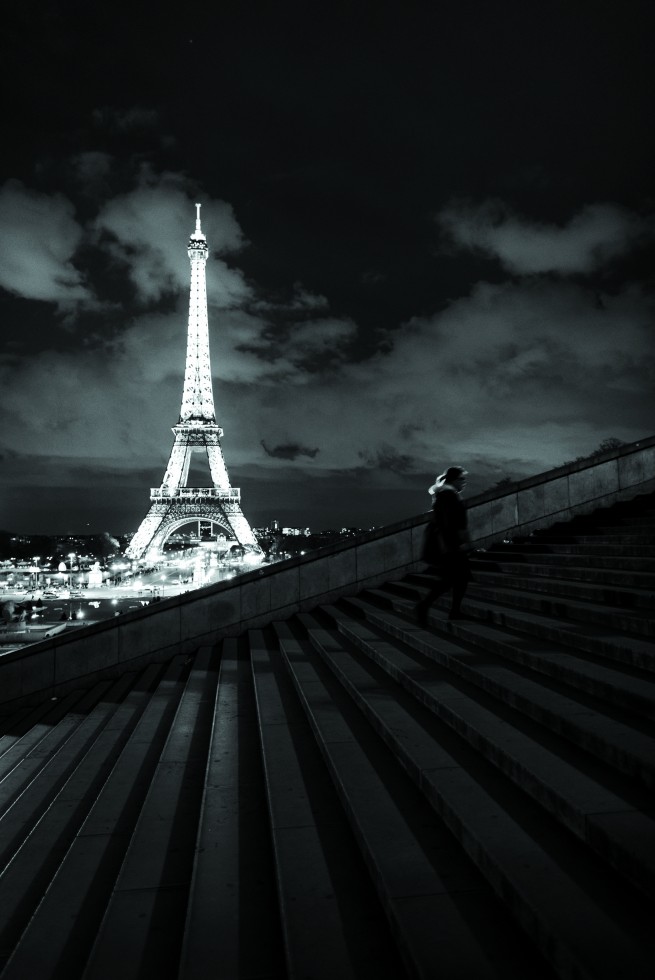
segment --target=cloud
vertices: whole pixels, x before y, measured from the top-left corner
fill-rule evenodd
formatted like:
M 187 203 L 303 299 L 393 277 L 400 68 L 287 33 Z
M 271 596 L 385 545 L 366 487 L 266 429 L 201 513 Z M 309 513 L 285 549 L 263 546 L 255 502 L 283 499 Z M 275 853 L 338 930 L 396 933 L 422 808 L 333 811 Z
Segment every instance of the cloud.
M 358 455 L 366 463 L 367 467 L 385 470 L 400 474 L 410 472 L 414 466 L 414 461 L 410 455 L 402 453 L 393 447 L 387 444 L 382 444 L 375 451 L 365 450 L 361 450 Z
M 655 374 L 655 337 L 652 330 L 652 299 L 635 287 L 603 298 L 604 310 L 597 305 L 595 292 L 570 284 L 528 280 L 522 283 L 482 284 L 438 314 L 413 319 L 388 335 L 383 350 L 367 360 L 340 364 L 333 371 L 315 376 L 306 388 L 281 384 L 224 387 L 218 397 L 222 403 L 230 456 L 239 467 L 256 460 L 251 433 L 259 433 L 266 446 L 290 443 L 321 446 L 321 453 L 312 463 L 312 470 L 360 472 L 363 467 L 412 483 L 412 474 L 437 473 L 454 461 L 470 468 L 472 493 L 479 473 L 487 474 L 487 486 L 509 472 L 517 476 L 543 471 L 592 448 L 609 435 L 630 441 L 651 433 Z M 262 458 L 261 465 L 276 466 L 276 459 Z M 304 460 L 296 458 L 292 465 L 302 470 Z
M 266 454 L 270 457 L 286 460 L 292 460 L 302 456 L 312 459 L 321 451 L 317 448 L 310 449 L 297 443 L 289 443 L 278 445 L 270 449 L 262 439 L 261 444 Z
M 262 313 L 291 314 L 298 313 L 305 316 L 309 313 L 317 313 L 325 311 L 330 307 L 326 297 L 309 292 L 301 283 L 297 282 L 293 284 L 291 296 L 287 298 L 278 294 L 275 298 L 268 297 L 255 299 L 250 305 L 251 309 Z
M 60 310 L 67 311 L 82 304 L 93 305 L 95 301 L 93 294 L 84 281 L 83 275 L 74 265 L 72 261 L 83 237 L 83 229 L 75 219 L 73 204 L 61 194 L 47 195 L 26 188 L 19 180 L 10 179 L 0 189 L 0 285 L 10 292 L 23 298 L 56 303 Z
M 392 353 L 377 359 L 377 388 L 393 412 L 394 422 L 421 424 L 408 445 L 427 445 L 430 435 L 452 446 L 456 456 L 468 451 L 492 458 L 521 456 L 534 463 L 535 472 L 556 464 L 563 445 L 574 443 L 592 448 L 598 439 L 613 434 L 629 440 L 649 431 L 655 364 L 655 340 L 650 324 L 652 300 L 635 288 L 614 297 L 605 297 L 605 309 L 599 309 L 593 294 L 573 285 L 532 282 L 516 285 L 478 284 L 469 296 L 461 299 L 436 316 L 413 319 L 394 336 Z
M 248 338 L 244 336 L 236 347 L 235 353 L 245 354 L 251 371 L 257 363 L 261 381 L 270 384 L 284 380 L 291 384 L 311 384 L 314 374 L 332 370 L 345 360 L 350 346 L 357 336 L 357 326 L 352 320 L 325 318 L 287 323 L 278 329 L 259 321 L 259 329 Z
M 194 230 L 196 217 L 195 202 L 183 177 L 170 173 L 154 178 L 144 170 L 139 187 L 106 203 L 96 218 L 95 227 L 100 236 L 100 241 L 116 261 L 125 268 L 142 303 L 154 303 L 163 296 L 188 291 L 189 275 L 189 262 L 186 252 L 188 237 Z M 244 246 L 244 238 L 230 205 L 224 201 L 207 199 L 201 196 L 201 222 L 211 253 L 233 253 Z M 207 266 L 207 294 L 209 303 L 221 308 L 239 305 L 251 296 L 251 291 L 242 274 L 219 259 L 214 258 Z
M 514 213 L 501 200 L 488 200 L 478 205 L 468 202 L 455 202 L 437 214 L 437 223 L 455 247 L 481 252 L 500 261 L 508 271 L 521 275 L 553 272 L 565 275 L 590 273 L 628 251 L 642 238 L 652 238 L 655 228 L 652 221 L 611 203 L 602 203 L 585 206 L 564 226 L 532 222 Z

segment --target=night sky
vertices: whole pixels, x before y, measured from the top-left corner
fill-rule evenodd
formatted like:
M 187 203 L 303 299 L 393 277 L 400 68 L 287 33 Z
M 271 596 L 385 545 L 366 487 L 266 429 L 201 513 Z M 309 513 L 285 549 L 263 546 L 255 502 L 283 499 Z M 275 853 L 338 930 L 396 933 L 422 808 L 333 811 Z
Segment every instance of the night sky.
M 608 437 L 629 442 L 655 433 L 653 42 L 655 7 L 651 0 L 537 2 L 253 3 L 179 4 L 16 3 L 3 17 L 4 102 L 0 186 L 0 528 L 25 533 L 123 533 L 135 530 L 149 507 L 149 488 L 162 482 L 181 405 L 190 275 L 186 247 L 199 201 L 211 255 L 207 268 L 214 396 L 228 470 L 251 524 L 281 523 L 320 528 L 383 524 L 425 511 L 433 476 L 453 462 L 468 467 L 470 494 L 502 480 L 535 474 L 592 451 Z M 208 485 L 204 463 L 191 474 L 192 485 Z

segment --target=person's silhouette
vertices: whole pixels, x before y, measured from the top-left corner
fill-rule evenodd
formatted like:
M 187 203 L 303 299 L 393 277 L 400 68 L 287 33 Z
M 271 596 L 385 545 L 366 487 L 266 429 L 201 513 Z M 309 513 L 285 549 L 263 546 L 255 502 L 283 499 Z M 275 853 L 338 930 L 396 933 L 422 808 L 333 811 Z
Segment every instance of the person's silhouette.
M 460 496 L 466 484 L 467 471 L 461 466 L 450 466 L 435 482 L 429 491 L 433 495 L 432 518 L 426 529 L 426 536 L 422 557 L 437 574 L 438 579 L 425 596 L 415 605 L 415 612 L 420 625 L 427 625 L 429 607 L 440 596 L 452 590 L 452 599 L 449 620 L 462 618 L 460 608 L 470 576 L 469 562 L 470 540 L 467 524 L 466 508 Z

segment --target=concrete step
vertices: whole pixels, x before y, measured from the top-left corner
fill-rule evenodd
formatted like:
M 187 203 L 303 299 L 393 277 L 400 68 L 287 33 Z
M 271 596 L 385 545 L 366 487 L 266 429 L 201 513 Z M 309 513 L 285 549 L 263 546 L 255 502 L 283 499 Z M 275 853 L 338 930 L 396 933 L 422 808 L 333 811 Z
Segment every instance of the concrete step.
M 37 977 L 41 980 L 81 976 L 102 919 L 134 827 L 184 687 L 185 658 L 179 657 L 173 660 L 145 707 L 106 780 L 101 787 L 40 902 L 25 927 L 1 975 L 3 980 L 23 980 L 27 977 Z
M 341 600 L 345 607 L 366 618 L 367 622 L 400 639 L 412 648 L 534 720 L 556 732 L 618 771 L 636 780 L 647 789 L 655 789 L 655 743 L 648 722 L 631 724 L 628 715 L 604 705 L 593 705 L 589 696 L 565 686 L 546 682 L 544 677 L 491 652 L 481 656 L 478 650 L 467 645 L 467 631 L 464 623 L 451 623 L 437 613 L 430 614 L 430 630 L 422 629 L 406 617 L 376 607 L 362 598 Z
M 28 730 L 5 746 L 5 750 L 0 758 L 0 810 L 4 809 L 10 804 L 12 797 L 7 778 L 19 764 L 24 772 L 29 768 L 33 770 L 43 763 L 49 752 L 54 752 L 68 736 L 79 720 L 78 715 L 74 713 L 69 716 L 69 712 L 73 712 L 76 705 L 82 705 L 82 711 L 88 710 L 91 704 L 87 691 L 75 691 L 55 703 L 48 704 L 48 709 Z M 33 759 L 31 763 L 25 762 L 29 758 Z M 36 752 L 38 746 L 40 751 Z
M 640 525 L 645 523 L 652 527 L 655 526 L 655 510 L 650 509 L 642 514 L 636 514 L 632 516 L 628 515 L 621 516 L 618 520 L 620 525 L 625 526 Z
M 655 821 L 652 814 L 652 796 L 648 793 L 637 793 L 629 780 L 617 779 L 614 771 L 597 763 L 584 753 L 572 753 L 569 746 L 547 729 L 525 720 L 525 716 L 487 695 L 400 642 L 356 619 L 338 607 L 324 609 L 339 632 L 323 630 L 310 616 L 300 617 L 314 645 L 324 657 L 325 651 L 342 645 L 344 636 L 354 650 L 361 650 L 388 675 L 489 761 L 616 869 L 651 895 L 655 895 Z
M 598 525 L 596 529 L 599 535 L 604 536 L 623 536 L 627 535 L 632 536 L 640 536 L 655 540 L 655 520 L 651 522 L 637 521 L 629 523 L 620 522 L 620 524 L 611 526 Z
M 195 657 L 160 757 L 149 781 L 148 790 L 84 972 L 86 980 L 137 979 L 144 976 L 162 977 L 179 957 L 194 854 L 207 751 L 212 724 L 218 671 L 211 647 L 202 647 Z
M 48 886 L 133 729 L 148 699 L 161 668 L 154 664 L 135 680 L 134 675 L 127 674 L 112 685 L 95 707 L 51 764 L 51 769 L 69 768 L 72 757 L 76 764 L 68 779 L 50 799 L 46 798 L 47 808 L 39 819 L 44 803 L 40 777 L 20 797 L 0 822 L 0 835 L 3 841 L 0 883 L 0 964 L 5 962 Z M 55 791 L 61 782 L 57 771 L 47 774 L 51 791 Z
M 291 977 L 311 977 L 317 980 L 364 976 L 402 977 L 405 973 L 393 944 L 389 942 L 383 916 L 365 866 L 359 854 L 307 722 L 287 674 L 277 644 L 260 631 L 248 631 L 277 880 L 287 973 Z
M 322 648 L 335 679 L 342 685 L 399 765 L 415 783 L 438 816 L 536 946 L 563 976 L 651 975 L 642 955 L 652 930 L 650 920 L 637 894 L 588 854 L 587 848 L 554 822 L 475 751 L 470 750 L 424 707 L 412 700 L 409 705 L 397 694 L 388 697 L 376 674 L 341 647 Z M 471 928 L 469 941 L 463 932 L 451 943 L 452 959 L 446 952 L 458 926 L 467 926 L 462 901 L 469 888 L 460 889 L 455 910 L 445 885 L 424 881 L 421 902 L 438 900 L 439 910 L 430 903 L 426 914 L 417 908 L 418 883 L 430 871 L 425 859 L 393 836 L 407 831 L 385 804 L 392 770 L 373 765 L 343 708 L 337 716 L 338 696 L 306 652 L 295 645 L 286 654 L 296 687 L 363 847 L 369 849 L 369 865 L 379 881 L 387 865 L 414 879 L 399 890 L 406 933 L 412 930 L 411 946 L 418 975 L 484 976 L 479 932 Z M 506 977 L 510 973 L 487 961 L 487 971 Z M 589 932 L 579 928 L 581 909 Z M 479 954 L 478 964 L 464 959 Z M 429 926 L 423 933 L 417 927 L 424 922 Z M 411 895 L 411 912 L 405 906 Z
M 518 977 L 542 974 L 537 957 L 530 957 L 522 936 L 464 854 L 457 853 L 447 828 L 435 815 L 380 739 L 377 721 L 384 711 L 392 728 L 403 727 L 408 717 L 402 706 L 373 682 L 372 698 L 375 712 L 372 728 L 352 704 L 352 688 L 345 692 L 320 662 L 308 643 L 300 643 L 283 623 L 277 629 L 279 642 L 295 687 L 359 845 L 394 934 L 412 976 L 446 976 L 450 978 Z M 424 767 L 452 766 L 450 756 L 433 743 L 423 755 Z M 364 674 L 363 687 L 371 686 L 371 679 L 359 664 L 353 666 Z
M 652 574 L 655 564 L 651 558 L 616 555 L 611 556 L 603 554 L 591 555 L 550 552 L 534 552 L 517 544 L 495 547 L 488 550 L 474 553 L 472 560 L 475 564 L 490 562 L 505 562 L 536 563 L 540 566 L 553 565 L 568 571 L 601 569 L 618 573 L 623 571 L 641 574 Z
M 630 546 L 644 544 L 651 546 L 655 544 L 655 527 L 630 526 L 626 527 L 615 526 L 606 528 L 598 526 L 583 528 L 578 528 L 572 525 L 558 529 L 553 528 L 541 531 L 536 531 L 526 539 L 534 543 L 545 543 L 550 544 L 560 541 L 587 544 L 593 544 L 624 545 L 629 550 Z
M 475 583 L 534 592 L 554 596 L 566 596 L 622 609 L 649 610 L 655 612 L 655 590 L 634 586 L 630 588 L 622 588 L 612 584 L 597 583 L 554 576 L 542 576 L 530 573 L 526 567 L 514 572 L 501 570 L 497 571 L 481 568 L 478 563 L 472 570 Z
M 0 784 L 4 811 L 0 820 L 0 867 L 4 867 L 40 817 L 51 805 L 57 794 L 106 722 L 112 706 L 103 699 L 98 705 L 97 701 L 111 688 L 121 697 L 133 682 L 133 677 L 129 674 L 113 687 L 108 681 L 98 685 L 76 704 L 75 709 L 67 714 L 52 731 L 53 739 L 43 739 L 22 758 Z
M 602 567 L 567 564 L 561 562 L 513 561 L 506 558 L 497 558 L 492 554 L 486 553 L 473 559 L 471 563 L 473 574 L 484 573 L 490 571 L 499 572 L 513 576 L 544 577 L 571 581 L 614 586 L 620 589 L 639 589 L 655 591 L 655 572 L 619 570 L 612 567 Z
M 598 658 L 625 665 L 649 674 L 655 673 L 655 649 L 652 641 L 628 635 L 618 629 L 610 630 L 606 627 L 586 622 L 566 622 L 556 616 L 519 609 L 497 606 L 466 597 L 462 607 L 468 618 L 555 643 Z M 413 573 L 400 582 L 385 583 L 384 590 L 369 590 L 370 594 L 379 598 L 384 603 L 389 600 L 389 593 L 415 603 L 424 594 L 429 577 L 420 578 Z M 449 599 L 441 598 L 432 608 L 447 610 L 449 606 Z
M 576 600 L 567 596 L 553 596 L 541 595 L 524 589 L 496 586 L 489 586 L 472 582 L 466 593 L 479 601 L 484 601 L 495 607 L 506 607 L 534 612 L 553 616 L 560 620 L 587 623 L 592 623 L 609 631 L 632 635 L 647 639 L 655 637 L 655 619 L 647 610 L 635 609 L 626 610 L 616 606 L 608 607 L 598 602 Z
M 612 538 L 605 541 L 597 539 L 586 541 L 570 537 L 561 539 L 536 540 L 532 538 L 525 540 L 518 538 L 506 543 L 514 548 L 518 547 L 526 553 L 536 554 L 553 553 L 586 556 L 607 556 L 620 558 L 624 556 L 647 559 L 651 561 L 655 558 L 655 545 L 644 544 L 642 539 L 635 543 L 628 544 L 624 541 Z M 501 541 L 493 546 L 495 550 L 502 551 L 505 543 Z
M 0 756 L 17 741 L 43 720 L 49 717 L 61 717 L 60 708 L 60 699 L 56 701 L 46 701 L 36 705 L 25 705 L 15 709 L 11 709 L 8 714 L 4 715 L 0 721 Z M 82 697 L 87 692 L 76 692 L 73 696 L 73 704 L 75 697 Z
M 448 624 L 449 635 L 456 635 L 460 630 L 469 642 L 483 650 L 487 650 L 569 686 L 575 691 L 581 691 L 627 712 L 655 721 L 655 678 L 653 674 L 624 664 L 610 664 L 602 658 L 560 645 L 548 639 L 541 640 L 530 633 L 512 631 L 481 620 Z M 393 602 L 393 598 L 404 599 L 399 589 L 390 587 L 376 592 L 383 600 L 388 591 L 395 610 L 404 613 L 413 620 L 414 616 L 414 602 Z M 437 617 L 434 622 L 435 628 L 443 628 L 443 621 Z
M 221 975 L 227 977 L 282 977 L 285 971 L 270 830 L 266 812 L 266 796 L 249 651 L 235 639 L 223 640 L 213 727 L 206 768 L 204 788 L 179 973 L 180 978 L 205 977 L 208 964 L 219 963 Z

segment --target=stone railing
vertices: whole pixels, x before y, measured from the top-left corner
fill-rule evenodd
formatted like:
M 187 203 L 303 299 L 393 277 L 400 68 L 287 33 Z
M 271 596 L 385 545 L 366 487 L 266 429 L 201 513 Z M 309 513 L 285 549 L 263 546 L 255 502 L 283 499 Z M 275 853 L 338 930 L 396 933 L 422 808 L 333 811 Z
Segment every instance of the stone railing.
M 655 436 L 619 448 L 593 458 L 572 463 L 533 477 L 519 481 L 502 489 L 482 494 L 468 502 L 469 522 L 473 538 L 480 547 L 501 537 L 509 538 L 529 533 L 539 528 L 608 506 L 617 501 L 655 490 Z
M 262 567 L 231 580 L 171 598 L 117 618 L 45 640 L 0 658 L 0 701 L 41 700 L 151 662 L 161 662 L 178 653 L 192 653 L 197 647 L 289 615 L 402 575 L 419 566 L 425 524 L 429 517 L 426 513 L 293 559 Z M 467 500 L 473 542 L 482 548 L 496 540 L 514 537 L 655 489 L 655 436 L 589 460 L 574 463 Z

